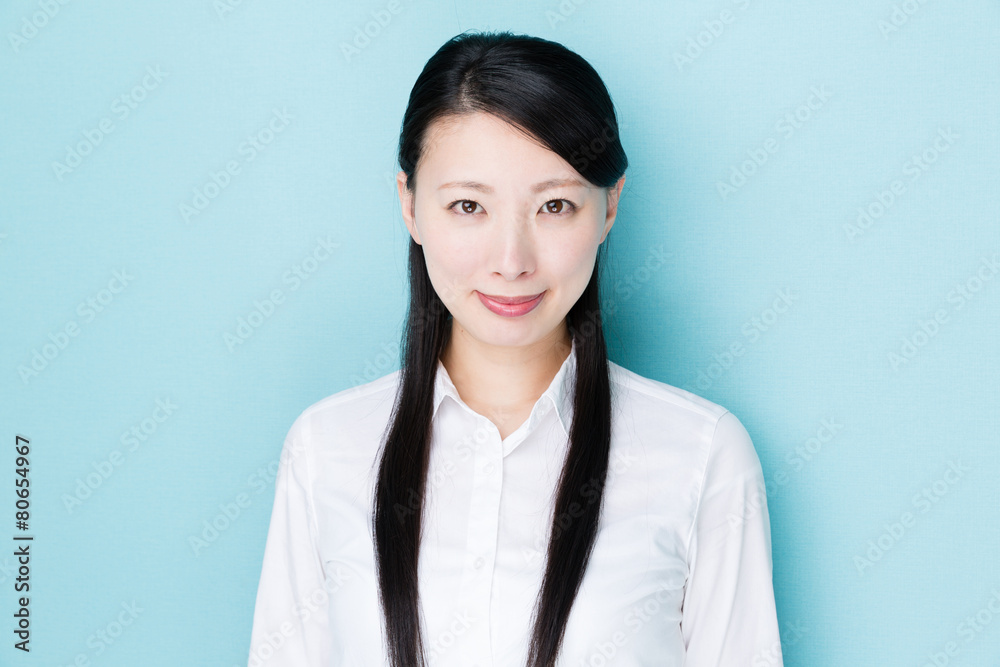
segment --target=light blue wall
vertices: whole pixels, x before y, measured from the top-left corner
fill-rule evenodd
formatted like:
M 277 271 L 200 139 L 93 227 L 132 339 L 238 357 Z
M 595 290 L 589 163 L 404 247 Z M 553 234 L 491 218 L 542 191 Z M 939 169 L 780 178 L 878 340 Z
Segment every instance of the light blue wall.
M 594 2 L 296 2 L 216 0 L 133 3 L 10 0 L 0 7 L 0 304 L 0 388 L 3 448 L 2 665 L 69 665 L 81 654 L 95 665 L 245 665 L 254 598 L 273 495 L 273 471 L 284 435 L 302 408 L 327 395 L 394 370 L 405 303 L 405 232 L 392 182 L 395 142 L 408 91 L 424 62 L 447 38 L 465 29 L 510 29 L 558 40 L 587 58 L 603 76 L 619 108 L 630 165 L 622 209 L 608 242 L 608 335 L 613 359 L 638 373 L 694 391 L 734 411 L 753 437 L 768 483 L 776 592 L 787 666 L 992 664 L 1000 660 L 1000 590 L 1000 344 L 1000 10 L 996 2 Z M 31 656 L 12 648 L 14 439 L 31 439 Z M 238 499 L 245 505 L 228 528 L 195 554 L 189 540 Z M 97 638 L 132 601 L 143 610 L 110 646 Z M 76 506 L 65 503 L 87 477 L 102 483 Z M 237 328 L 259 301 L 270 314 L 245 332 Z M 367 28 L 377 34 L 348 57 L 342 47 Z M 668 259 L 648 270 L 655 248 Z

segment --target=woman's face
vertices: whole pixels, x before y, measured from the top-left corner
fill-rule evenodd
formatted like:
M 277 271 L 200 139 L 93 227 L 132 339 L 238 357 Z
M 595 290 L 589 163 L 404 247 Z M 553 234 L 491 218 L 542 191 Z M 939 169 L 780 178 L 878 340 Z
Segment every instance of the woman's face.
M 624 177 L 611 190 L 590 185 L 567 161 L 495 116 L 479 112 L 440 120 L 428 128 L 423 152 L 416 171 L 416 193 L 407 192 L 405 172 L 399 171 L 397 181 L 404 219 L 412 238 L 421 245 L 433 287 L 451 314 L 456 325 L 483 344 L 499 346 L 527 346 L 554 334 L 591 279 L 598 248 L 613 224 Z M 487 298 L 532 297 L 541 297 L 521 306 L 505 306 Z

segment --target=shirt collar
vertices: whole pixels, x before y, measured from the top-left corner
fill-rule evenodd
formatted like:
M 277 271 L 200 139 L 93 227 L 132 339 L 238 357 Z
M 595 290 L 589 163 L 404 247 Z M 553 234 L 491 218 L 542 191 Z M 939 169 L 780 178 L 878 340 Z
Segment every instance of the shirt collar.
M 534 406 L 528 420 L 528 428 L 531 429 L 551 408 L 555 408 L 561 425 L 568 438 L 572 423 L 576 376 L 575 340 L 572 340 L 570 352 L 548 386 Z M 471 410 L 462 400 L 445 367 L 438 359 L 434 385 L 433 419 L 445 397 L 450 397 L 457 403 Z

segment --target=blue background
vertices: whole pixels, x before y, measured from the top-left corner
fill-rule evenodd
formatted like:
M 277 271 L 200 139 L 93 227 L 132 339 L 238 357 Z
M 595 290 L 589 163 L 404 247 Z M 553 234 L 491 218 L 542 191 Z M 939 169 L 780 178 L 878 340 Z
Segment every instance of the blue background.
M 619 110 L 630 166 L 619 217 L 607 243 L 607 333 L 612 359 L 642 375 L 689 389 L 734 411 L 753 437 L 768 485 L 776 594 L 786 665 L 1000 665 L 1000 581 L 1000 358 L 1000 134 L 1000 7 L 994 2 L 614 2 L 278 2 L 263 0 L 136 3 L 13 0 L 0 6 L 0 304 L 0 395 L 4 544 L 14 535 L 14 435 L 31 439 L 32 654 L 13 650 L 13 546 L 1 548 L 2 665 L 69 665 L 81 654 L 94 665 L 244 665 L 281 441 L 297 414 L 320 398 L 395 370 L 406 301 L 406 235 L 393 182 L 399 125 L 410 88 L 427 58 L 448 38 L 466 29 L 509 29 L 557 40 L 588 58 L 606 81 Z M 96 638 L 133 602 L 135 619 L 110 645 Z M 200 547 L 191 545 L 211 521 L 228 526 Z M 670 259 L 652 271 L 643 267 L 657 245 Z

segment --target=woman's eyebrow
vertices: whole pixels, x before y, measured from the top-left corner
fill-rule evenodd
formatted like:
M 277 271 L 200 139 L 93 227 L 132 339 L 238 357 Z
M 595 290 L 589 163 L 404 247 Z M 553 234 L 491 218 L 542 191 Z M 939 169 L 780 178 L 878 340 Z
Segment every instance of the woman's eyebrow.
M 579 179 L 573 178 L 565 179 L 550 179 L 536 184 L 530 187 L 530 190 L 535 193 L 539 193 L 553 188 L 565 186 L 572 186 L 587 187 Z M 470 189 L 482 192 L 486 194 L 493 194 L 494 190 L 491 186 L 473 181 L 453 181 L 441 185 L 438 189 L 455 188 L 459 188 Z

